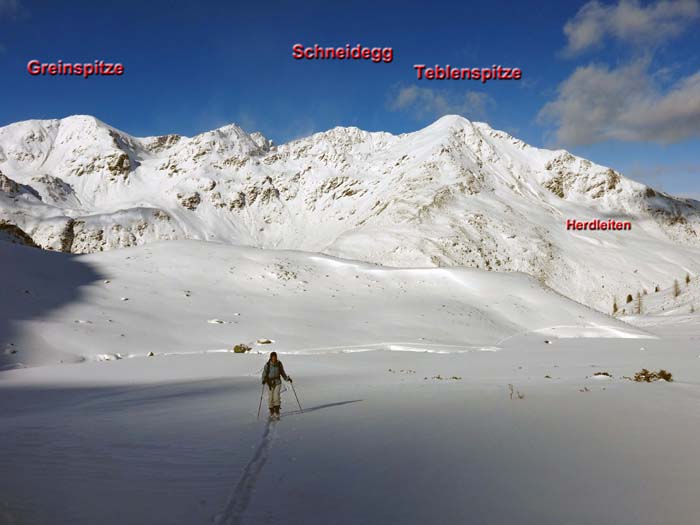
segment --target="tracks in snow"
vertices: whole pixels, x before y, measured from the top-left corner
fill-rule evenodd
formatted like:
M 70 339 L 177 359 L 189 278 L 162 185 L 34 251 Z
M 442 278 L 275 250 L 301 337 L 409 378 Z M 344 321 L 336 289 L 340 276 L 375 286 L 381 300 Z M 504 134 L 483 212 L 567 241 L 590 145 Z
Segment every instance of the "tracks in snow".
M 260 441 L 251 460 L 246 466 L 240 479 L 233 491 L 223 512 L 215 518 L 216 525 L 238 525 L 243 523 L 243 518 L 249 504 L 259 476 L 269 456 L 271 447 L 276 435 L 276 423 L 268 421 Z

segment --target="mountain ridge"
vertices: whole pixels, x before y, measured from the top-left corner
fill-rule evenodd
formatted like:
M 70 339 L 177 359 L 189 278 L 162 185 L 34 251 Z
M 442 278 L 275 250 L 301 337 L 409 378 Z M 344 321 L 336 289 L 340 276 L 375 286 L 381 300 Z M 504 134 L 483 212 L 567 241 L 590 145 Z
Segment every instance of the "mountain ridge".
M 195 239 L 268 248 L 295 249 L 392 266 L 460 266 L 529 273 L 566 296 L 605 311 L 620 294 L 653 287 L 688 273 L 700 274 L 700 202 L 674 197 L 624 177 L 618 172 L 561 150 L 540 150 L 490 126 L 454 115 L 444 117 L 418 131 L 396 135 L 341 126 L 276 146 L 260 133 L 248 134 L 235 123 L 188 138 L 177 134 L 136 138 L 89 116 L 74 116 L 63 119 L 22 121 L 0 128 L 0 219 L 17 226 L 42 248 L 85 254 L 160 240 Z M 633 221 L 633 232 L 585 234 L 564 230 L 565 219 L 618 218 Z

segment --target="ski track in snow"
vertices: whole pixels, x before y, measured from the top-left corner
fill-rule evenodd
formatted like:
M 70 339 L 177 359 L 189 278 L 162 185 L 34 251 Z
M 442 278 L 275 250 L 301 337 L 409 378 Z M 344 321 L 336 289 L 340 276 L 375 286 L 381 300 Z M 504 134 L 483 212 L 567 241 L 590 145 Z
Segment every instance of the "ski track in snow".
M 254 491 L 257 480 L 269 456 L 272 443 L 276 435 L 276 424 L 268 420 L 260 442 L 251 460 L 246 466 L 240 479 L 233 491 L 224 511 L 219 515 L 215 521 L 216 525 L 238 525 L 243 523 L 244 515 L 247 509 Z

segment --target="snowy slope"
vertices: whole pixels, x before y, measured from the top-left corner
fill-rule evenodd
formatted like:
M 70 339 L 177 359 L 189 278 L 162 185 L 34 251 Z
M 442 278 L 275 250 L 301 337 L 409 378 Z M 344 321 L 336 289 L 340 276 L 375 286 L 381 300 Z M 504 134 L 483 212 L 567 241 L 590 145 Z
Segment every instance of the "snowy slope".
M 84 254 L 161 240 L 194 239 L 267 248 L 302 250 L 392 266 L 464 266 L 500 271 L 521 271 L 534 276 L 564 295 L 609 313 L 614 299 L 632 289 L 667 287 L 675 278 L 700 274 L 700 202 L 668 196 L 623 177 L 619 173 L 567 153 L 534 148 L 485 124 L 450 115 L 417 132 L 397 136 L 339 127 L 276 147 L 259 134 L 248 134 L 234 124 L 190 138 L 173 135 L 138 139 L 85 115 L 60 120 L 19 122 L 0 129 L 0 218 L 21 227 L 42 247 Z M 614 218 L 633 221 L 632 232 L 566 232 L 564 222 L 568 219 Z
M 689 339 L 657 338 L 557 294 L 527 275 L 460 268 L 389 268 L 303 252 L 266 250 L 200 241 L 172 241 L 85 255 L 65 254 L 0 241 L 0 275 L 4 275 L 0 300 L 0 523 L 60 524 L 324 523 L 335 512 L 337 523 L 427 523 L 432 521 L 499 523 L 565 523 L 570 515 L 584 516 L 579 523 L 685 523 L 698 512 L 697 487 L 700 481 L 695 438 L 700 420 L 689 416 L 697 405 L 699 371 L 696 345 Z M 289 389 L 283 394 L 283 420 L 273 425 L 256 419 L 261 390 L 259 375 L 268 351 L 279 351 L 305 409 L 301 414 Z M 675 383 L 642 385 L 623 379 L 643 367 L 671 369 Z M 254 351 L 243 356 L 226 351 L 235 343 L 249 343 Z M 602 380 L 591 376 L 601 369 L 613 375 Z M 522 483 L 522 473 L 534 474 L 532 483 Z M 397 491 L 396 478 L 410 480 Z M 274 507 L 264 495 L 278 494 Z
M 640 293 L 641 305 L 635 294 L 630 294 L 633 301 L 624 304 L 620 303 L 617 317 L 623 321 L 643 329 L 651 329 L 657 334 L 677 337 L 684 336 L 690 339 L 700 339 L 700 277 L 691 278 L 688 274 L 687 279 L 677 279 L 677 287 L 673 284 L 665 288 L 659 288 L 658 291 L 650 290 L 645 294 Z
M 299 252 L 264 250 L 193 241 L 174 241 L 96 254 L 75 256 L 0 243 L 0 274 L 11 275 L 0 300 L 0 348 L 4 348 L 3 367 L 8 367 L 137 356 L 230 350 L 237 342 L 257 346 L 257 340 L 271 339 L 270 347 L 285 353 L 305 353 L 379 349 L 444 352 L 498 351 L 502 342 L 518 334 L 536 332 L 541 339 L 563 337 L 647 337 L 646 333 L 567 299 L 541 285 L 534 278 L 518 273 L 505 274 L 469 269 L 393 269 Z

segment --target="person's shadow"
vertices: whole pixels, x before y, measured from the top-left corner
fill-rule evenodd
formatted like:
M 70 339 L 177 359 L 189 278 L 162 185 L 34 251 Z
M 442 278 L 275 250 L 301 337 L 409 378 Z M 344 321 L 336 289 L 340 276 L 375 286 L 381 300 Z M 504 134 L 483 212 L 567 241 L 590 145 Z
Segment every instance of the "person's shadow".
M 281 414 L 281 417 L 283 417 L 305 413 L 314 412 L 319 410 L 351 404 L 363 401 L 364 400 L 359 399 L 357 400 L 351 400 L 339 402 L 325 404 L 303 409 L 304 410 L 296 410 L 288 412 Z

